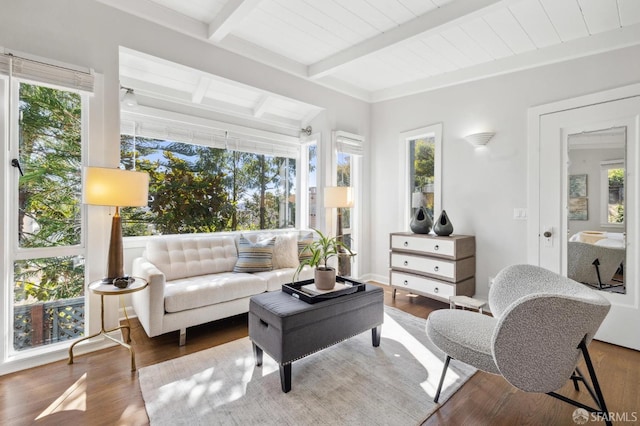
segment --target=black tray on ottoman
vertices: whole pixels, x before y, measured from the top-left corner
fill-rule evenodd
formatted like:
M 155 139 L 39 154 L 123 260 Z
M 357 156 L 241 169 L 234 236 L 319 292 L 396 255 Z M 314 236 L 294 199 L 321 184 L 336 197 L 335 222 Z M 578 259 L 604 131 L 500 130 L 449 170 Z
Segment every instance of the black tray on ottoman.
M 282 291 L 291 295 L 307 303 L 313 304 L 322 301 L 327 300 L 365 290 L 365 285 L 364 283 L 340 276 L 336 276 L 336 289 L 330 291 L 316 292 L 305 289 L 306 286 L 314 285 L 314 280 L 312 279 L 282 285 Z

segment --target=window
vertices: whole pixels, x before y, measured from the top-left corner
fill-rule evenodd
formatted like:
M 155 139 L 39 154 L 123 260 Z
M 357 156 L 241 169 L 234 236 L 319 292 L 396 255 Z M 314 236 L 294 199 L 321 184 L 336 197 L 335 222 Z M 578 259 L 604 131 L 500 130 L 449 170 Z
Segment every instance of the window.
M 128 236 L 217 232 L 243 230 L 274 229 L 296 227 L 296 199 L 300 184 L 297 179 L 301 150 L 300 138 L 150 108 L 144 114 L 123 110 L 121 118 L 121 167 L 130 170 L 147 171 L 150 177 L 149 202 L 147 207 L 122 209 L 123 235 Z M 231 130 L 221 130 L 224 126 Z
M 123 234 L 127 236 L 197 233 L 244 230 L 288 228 L 295 226 L 295 187 L 296 167 L 294 159 L 179 142 L 135 137 L 123 135 L 121 139 L 121 164 L 125 169 L 147 171 L 150 177 L 149 194 L 150 198 L 148 206 L 143 208 L 127 208 L 122 210 L 123 224 Z
M 601 163 L 601 192 L 602 196 L 601 207 L 601 218 L 604 226 L 624 226 L 625 204 L 625 169 L 624 160 L 615 160 L 611 161 L 605 161 Z
M 410 219 L 420 206 L 425 206 L 432 219 L 439 214 L 441 207 L 441 163 L 440 159 L 441 151 L 442 124 L 435 124 L 430 126 L 401 133 L 399 138 L 406 160 L 406 178 L 402 193 L 406 194 L 404 199 L 406 204 L 405 227 L 408 228 Z
M 83 335 L 85 328 L 85 308 L 84 289 L 85 275 L 81 197 L 81 173 L 83 162 L 84 118 L 88 96 L 76 90 L 51 86 L 24 79 L 14 79 L 9 85 L 11 93 L 9 112 L 16 134 L 10 138 L 10 153 L 15 170 L 8 182 L 15 190 L 8 190 L 12 235 L 4 244 L 9 244 L 12 284 L 8 296 L 11 302 L 7 315 L 9 351 L 7 355 L 70 340 Z
M 432 219 L 434 214 L 435 190 L 435 172 L 434 168 L 435 162 L 435 136 L 427 136 L 409 140 L 410 183 L 412 194 L 412 208 L 415 209 L 421 206 L 425 206 Z
M 303 229 L 311 228 L 318 229 L 317 191 L 318 171 L 318 145 L 316 140 L 313 141 L 305 143 L 301 152 L 300 165 L 301 172 L 300 177 L 301 199 L 295 208 L 300 209 L 301 214 L 299 227 Z
M 359 237 L 360 233 L 362 204 L 362 192 L 361 188 L 362 182 L 361 165 L 364 148 L 364 139 L 362 136 L 342 131 L 336 131 L 334 134 L 336 149 L 336 186 L 340 186 L 351 187 L 354 195 L 354 205 L 350 208 L 342 208 L 342 240 L 350 249 L 356 252 L 359 250 L 358 244 L 360 243 Z M 351 259 L 350 269 L 347 262 L 342 268 L 345 270 L 344 275 L 357 277 L 360 259 L 356 256 Z

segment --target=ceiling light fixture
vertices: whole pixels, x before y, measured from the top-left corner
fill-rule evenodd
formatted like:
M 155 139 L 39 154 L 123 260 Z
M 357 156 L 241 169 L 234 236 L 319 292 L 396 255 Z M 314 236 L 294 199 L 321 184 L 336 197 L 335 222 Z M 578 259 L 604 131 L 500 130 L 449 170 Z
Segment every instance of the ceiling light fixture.
M 309 136 L 312 134 L 312 127 L 310 125 L 305 128 L 303 128 L 299 131 L 304 135 Z
M 485 147 L 490 140 L 492 139 L 496 132 L 479 132 L 481 133 L 476 133 L 465 136 L 465 140 L 467 141 L 477 149 Z

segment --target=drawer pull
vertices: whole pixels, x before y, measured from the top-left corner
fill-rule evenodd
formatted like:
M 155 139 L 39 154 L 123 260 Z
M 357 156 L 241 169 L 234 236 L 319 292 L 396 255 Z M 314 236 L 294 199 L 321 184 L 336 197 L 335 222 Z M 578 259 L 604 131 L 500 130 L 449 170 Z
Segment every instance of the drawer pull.
M 405 241 L 403 245 L 405 246 L 403 247 L 408 247 L 409 243 L 408 241 Z
M 435 266 L 434 269 L 435 272 L 438 272 L 439 270 L 439 266 Z
M 439 249 L 439 245 L 435 245 L 434 247 L 434 251 L 438 251 Z
M 403 283 L 406 287 L 408 285 L 408 281 L 406 280 L 405 279 Z
M 434 293 L 438 293 L 439 292 L 439 288 L 437 287 L 434 288 Z
M 404 262 L 404 266 L 408 266 L 408 261 L 405 260 Z

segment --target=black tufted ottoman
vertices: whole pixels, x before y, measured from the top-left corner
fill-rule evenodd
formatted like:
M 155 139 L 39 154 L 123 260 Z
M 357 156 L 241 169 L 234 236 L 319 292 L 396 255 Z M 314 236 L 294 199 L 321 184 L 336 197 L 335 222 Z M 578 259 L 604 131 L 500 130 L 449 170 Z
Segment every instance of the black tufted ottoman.
M 282 390 L 286 393 L 291 390 L 291 363 L 296 360 L 368 330 L 372 330 L 372 343 L 374 347 L 379 346 L 384 313 L 382 288 L 366 284 L 366 290 L 313 304 L 309 304 L 281 291 L 265 293 L 251 297 L 249 312 L 249 336 L 252 341 L 257 366 L 262 365 L 262 352 L 267 352 L 279 365 Z

